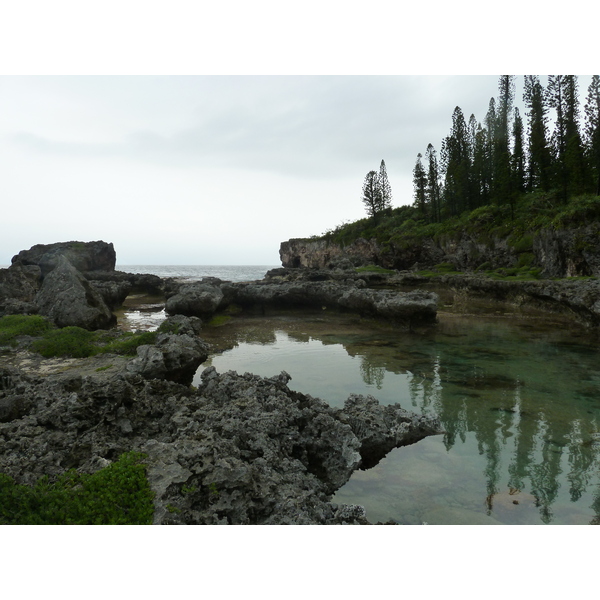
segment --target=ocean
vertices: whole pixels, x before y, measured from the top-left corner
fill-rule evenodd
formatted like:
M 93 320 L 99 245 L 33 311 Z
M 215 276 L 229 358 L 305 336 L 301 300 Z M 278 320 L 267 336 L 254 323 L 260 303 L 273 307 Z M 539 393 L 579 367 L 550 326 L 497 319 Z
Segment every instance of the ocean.
M 204 277 L 216 277 L 223 280 L 237 282 L 258 280 L 263 279 L 268 270 L 282 266 L 280 265 L 121 265 L 117 264 L 116 270 L 130 273 L 141 274 L 153 274 L 163 278 L 173 277 L 191 281 L 199 280 Z

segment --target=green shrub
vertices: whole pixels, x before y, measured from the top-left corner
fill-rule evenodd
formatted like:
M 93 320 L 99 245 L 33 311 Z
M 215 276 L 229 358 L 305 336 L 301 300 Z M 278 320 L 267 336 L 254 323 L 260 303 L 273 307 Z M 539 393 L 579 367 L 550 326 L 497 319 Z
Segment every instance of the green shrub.
M 8 475 L 0 474 L 0 524 L 34 525 L 55 524 L 151 524 L 153 517 L 153 495 L 146 477 L 146 468 L 141 462 L 145 455 L 138 453 L 130 452 L 124 454 L 111 465 L 93 474 L 80 474 L 73 470 L 68 471 L 54 483 L 49 483 L 48 478 L 43 476 L 34 486 L 18 485 Z
M 47 358 L 52 357 L 65 357 L 82 358 L 90 356 L 98 352 L 98 348 L 93 342 L 96 334 L 76 326 L 63 327 L 64 328 L 47 331 L 42 338 L 33 342 L 32 349 Z
M 0 318 L 0 345 L 14 345 L 16 337 L 24 335 L 33 336 L 37 336 L 41 335 L 54 327 L 51 322 L 39 315 L 8 315 Z
M 157 332 L 146 332 L 138 333 L 124 332 L 122 336 L 99 349 L 98 351 L 104 353 L 112 353 L 124 355 L 135 355 L 137 348 L 141 345 L 151 345 L 155 343 L 157 335 Z

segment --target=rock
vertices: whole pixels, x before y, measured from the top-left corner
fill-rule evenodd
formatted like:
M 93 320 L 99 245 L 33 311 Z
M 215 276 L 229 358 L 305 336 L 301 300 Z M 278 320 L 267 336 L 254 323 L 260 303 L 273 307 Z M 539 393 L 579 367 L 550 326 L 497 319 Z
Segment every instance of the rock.
M 398 404 L 383 406 L 372 396 L 352 395 L 345 402 L 342 412 L 361 443 L 360 452 L 362 458 L 361 467 L 370 468 L 374 466 L 394 448 L 412 444 L 428 436 L 442 432 L 441 424 L 438 419 L 415 414 L 405 410 Z
M 39 309 L 39 313 L 50 318 L 58 327 L 75 326 L 90 330 L 107 328 L 114 324 L 115 318 L 104 302 L 101 296 L 90 284 L 70 263 L 64 256 L 60 255 L 57 259 L 56 267 L 46 275 L 39 291 L 36 296 L 35 301 Z
M 348 480 L 352 472 L 362 464 L 361 448 L 369 447 L 369 438 L 386 439 L 386 417 L 377 419 L 380 409 L 375 401 L 354 402 L 348 410 L 334 409 L 321 400 L 289 389 L 287 373 L 268 378 L 231 372 L 220 374 L 212 367 L 205 369 L 198 389 L 165 380 L 147 379 L 122 372 L 109 376 L 104 372 L 80 377 L 62 374 L 21 377 L 11 371 L 0 377 L 2 401 L 10 420 L 0 423 L 0 472 L 8 474 L 19 483 L 31 484 L 46 474 L 52 480 L 70 468 L 92 473 L 128 450 L 145 452 L 149 484 L 155 494 L 154 524 L 367 524 L 363 507 L 331 504 L 331 494 Z M 377 446 L 382 452 L 393 443 L 404 443 L 427 432 L 410 430 L 419 419 L 402 412 L 403 433 L 399 431 L 399 421 L 392 418 L 386 444 Z M 20 398 L 27 398 L 31 405 L 25 410 L 19 407 Z M 377 427 L 369 424 L 378 419 Z
M 223 298 L 223 293 L 220 288 L 213 285 L 201 283 L 184 284 L 180 287 L 178 292 L 167 300 L 165 308 L 166 312 L 171 315 L 179 314 L 189 316 L 194 316 L 202 318 L 207 318 L 214 314 L 219 307 Z
M 325 281 L 317 281 L 297 279 L 277 283 L 267 282 L 225 284 L 222 288 L 225 296 L 225 301 L 246 307 L 253 306 L 283 308 L 329 308 L 350 310 L 362 314 L 387 318 L 406 323 L 430 323 L 436 320 L 438 296 L 434 292 L 421 291 L 404 292 L 388 290 L 364 289 L 365 283 L 362 279 L 332 279 Z
M 165 379 L 187 385 L 191 383 L 198 368 L 208 357 L 208 345 L 198 338 L 185 334 L 159 334 L 155 345 L 142 345 L 137 348 L 137 357 L 131 361 L 127 368 L 129 373 L 142 376 L 147 379 Z
M 100 295 L 109 309 L 114 310 L 121 306 L 131 291 L 133 286 L 128 281 L 112 281 L 90 280 L 88 279 L 91 285 Z
M 7 269 L 0 269 L 0 314 L 26 314 L 32 312 L 31 307 L 36 294 L 39 288 L 41 279 L 41 271 L 39 267 L 35 266 L 12 266 Z
M 163 333 L 183 334 L 191 336 L 198 336 L 202 330 L 202 322 L 200 318 L 196 317 L 190 317 L 178 314 L 166 318 L 160 326 L 159 331 Z
M 114 271 L 116 260 L 116 254 L 112 243 L 102 241 L 84 242 L 73 241 L 69 242 L 62 242 L 46 245 L 41 244 L 35 245 L 28 250 L 23 250 L 12 258 L 12 265 L 36 265 L 40 267 L 43 278 L 58 265 L 59 257 L 64 256 L 79 272 L 94 271 Z

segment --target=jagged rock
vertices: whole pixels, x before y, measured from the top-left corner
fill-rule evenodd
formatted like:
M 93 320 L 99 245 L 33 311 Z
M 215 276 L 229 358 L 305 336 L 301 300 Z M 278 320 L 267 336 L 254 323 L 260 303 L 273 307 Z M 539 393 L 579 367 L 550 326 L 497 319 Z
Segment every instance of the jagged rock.
M 39 309 L 39 313 L 50 318 L 60 327 L 71 326 L 76 326 L 91 330 L 110 327 L 116 320 L 100 295 L 81 274 L 71 264 L 64 256 L 58 255 L 56 267 L 46 275 L 39 291 L 36 296 L 35 301 Z
M 223 293 L 221 289 L 213 285 L 202 283 L 193 283 L 180 286 L 178 292 L 167 300 L 165 308 L 166 312 L 171 315 L 180 314 L 188 316 L 205 317 L 209 317 L 216 312 L 223 299 Z
M 41 277 L 41 271 L 39 267 L 33 265 L 31 266 L 12 266 L 6 269 L 0 269 L 0 314 L 5 314 L 24 313 L 31 312 L 31 305 L 39 288 Z
M 46 245 L 41 244 L 35 245 L 28 250 L 22 250 L 12 258 L 12 265 L 35 265 L 39 266 L 44 277 L 57 266 L 59 257 L 63 255 L 79 272 L 94 271 L 114 271 L 116 260 L 116 254 L 112 243 L 101 241 L 86 242 L 72 241 L 70 242 L 62 242 Z
M 90 280 L 88 279 L 92 287 L 99 293 L 110 310 L 114 310 L 120 307 L 128 296 L 132 289 L 132 285 L 126 281 L 112 281 Z
M 159 331 L 166 333 L 181 334 L 192 336 L 196 336 L 200 334 L 202 330 L 202 322 L 200 318 L 196 317 L 190 317 L 183 315 L 174 315 L 166 318 L 161 325 Z
M 198 368 L 208 357 L 208 345 L 198 338 L 185 334 L 159 334 L 155 345 L 142 345 L 137 348 L 137 357 L 128 364 L 128 371 L 132 374 L 138 374 L 147 379 L 165 379 L 188 385 L 192 382 L 194 375 Z
M 436 318 L 438 297 L 435 293 L 426 291 L 398 292 L 400 291 L 366 289 L 364 280 L 359 279 L 353 280 L 308 281 L 298 280 L 276 283 L 227 284 L 222 287 L 227 301 L 243 306 L 300 307 L 346 309 L 360 313 L 392 319 L 399 322 L 416 323 L 434 322 Z
M 13 476 L 18 483 L 32 484 L 44 474 L 53 479 L 71 468 L 90 473 L 109 464 L 125 451 L 145 451 L 149 482 L 155 494 L 155 524 L 308 524 L 367 523 L 363 507 L 331 504 L 331 494 L 347 481 L 353 471 L 363 465 L 367 453 L 376 454 L 438 432 L 435 420 L 423 420 L 395 408 L 383 411 L 374 400 L 350 402 L 344 409 L 332 408 L 321 400 L 289 389 L 287 373 L 268 378 L 232 372 L 219 374 L 212 366 L 204 371 L 198 390 L 166 380 L 147 380 L 131 374 L 120 373 L 110 376 L 104 372 L 83 376 L 63 374 L 24 378 L 11 371 L 0 377 L 3 406 L 9 407 L 10 421 L 0 423 L 0 472 Z M 19 408 L 19 398 L 26 398 L 31 405 Z

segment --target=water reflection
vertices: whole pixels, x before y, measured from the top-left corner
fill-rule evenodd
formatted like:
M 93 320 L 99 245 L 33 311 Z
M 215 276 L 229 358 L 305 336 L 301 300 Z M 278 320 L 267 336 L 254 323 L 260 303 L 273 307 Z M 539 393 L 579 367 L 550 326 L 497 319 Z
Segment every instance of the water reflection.
M 371 393 L 383 403 L 400 402 L 404 407 L 440 416 L 446 434 L 393 452 L 373 470 L 359 473 L 337 494 L 339 501 L 363 503 L 372 520 L 463 522 L 536 523 L 587 523 L 600 521 L 599 461 L 600 437 L 600 366 L 597 341 L 538 323 L 463 317 L 442 319 L 437 327 L 415 334 L 369 329 L 349 323 L 320 322 L 259 322 L 237 334 L 231 327 L 228 334 L 236 339 L 236 348 L 212 359 L 219 371 L 231 369 L 272 375 L 282 369 L 292 374 L 294 388 L 340 405 L 349 393 Z

